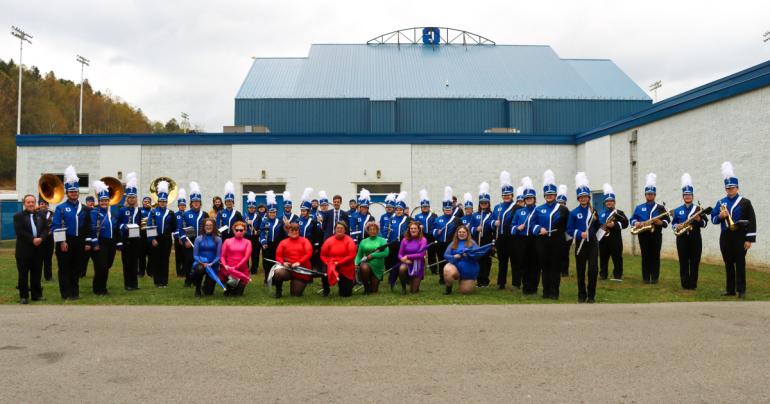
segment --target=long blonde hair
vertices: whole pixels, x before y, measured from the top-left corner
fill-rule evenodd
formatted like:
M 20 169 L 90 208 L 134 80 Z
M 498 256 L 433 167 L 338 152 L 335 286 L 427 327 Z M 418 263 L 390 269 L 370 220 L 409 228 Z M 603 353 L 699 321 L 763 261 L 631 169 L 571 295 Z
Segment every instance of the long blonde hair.
M 461 229 L 465 230 L 468 236 L 464 243 L 465 247 L 470 247 L 473 243 L 471 235 L 468 227 L 461 223 L 456 229 L 454 233 L 453 238 L 451 245 L 451 249 L 457 249 L 460 241 L 459 236 L 458 238 L 458 233 Z

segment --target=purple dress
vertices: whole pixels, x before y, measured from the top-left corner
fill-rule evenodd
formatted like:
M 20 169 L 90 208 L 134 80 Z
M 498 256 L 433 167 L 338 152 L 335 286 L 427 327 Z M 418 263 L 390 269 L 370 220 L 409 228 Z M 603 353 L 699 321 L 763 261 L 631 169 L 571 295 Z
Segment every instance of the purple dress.
M 423 236 L 419 239 L 409 240 L 406 238 L 402 239 L 399 250 L 398 256 L 399 260 L 403 259 L 405 257 L 413 262 L 408 268 L 408 275 L 411 277 L 418 277 L 422 280 L 424 278 L 425 264 L 425 260 L 427 241 Z

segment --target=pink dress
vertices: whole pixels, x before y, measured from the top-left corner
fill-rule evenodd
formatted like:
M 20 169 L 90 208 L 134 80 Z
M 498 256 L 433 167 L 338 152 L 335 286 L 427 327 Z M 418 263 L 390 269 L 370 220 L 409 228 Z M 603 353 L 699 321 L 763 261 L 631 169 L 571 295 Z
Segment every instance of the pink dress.
M 228 275 L 238 279 L 246 285 L 250 280 L 248 263 L 252 249 L 250 239 L 234 237 L 225 240 L 222 249 L 220 263 L 220 275 L 225 282 Z

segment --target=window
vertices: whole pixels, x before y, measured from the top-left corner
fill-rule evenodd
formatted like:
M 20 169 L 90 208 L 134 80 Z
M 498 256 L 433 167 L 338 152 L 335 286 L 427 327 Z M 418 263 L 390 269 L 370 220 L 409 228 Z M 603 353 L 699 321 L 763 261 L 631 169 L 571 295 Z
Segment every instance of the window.
M 394 193 L 398 194 L 400 191 L 401 183 L 360 183 L 356 185 L 356 195 L 359 194 L 361 189 L 364 188 L 370 191 L 371 195 L 371 202 L 384 202 L 385 198 L 388 193 Z
M 603 209 L 604 205 L 604 196 L 603 191 L 591 191 L 591 204 L 595 210 L 600 211 Z
M 256 195 L 256 201 L 257 205 L 264 204 L 266 205 L 265 191 L 271 190 L 275 192 L 276 196 L 276 200 L 280 208 L 283 202 L 282 194 L 286 189 L 286 183 L 261 183 L 259 184 L 242 184 L 242 212 L 245 212 L 247 208 L 247 197 L 249 192 L 254 192 Z

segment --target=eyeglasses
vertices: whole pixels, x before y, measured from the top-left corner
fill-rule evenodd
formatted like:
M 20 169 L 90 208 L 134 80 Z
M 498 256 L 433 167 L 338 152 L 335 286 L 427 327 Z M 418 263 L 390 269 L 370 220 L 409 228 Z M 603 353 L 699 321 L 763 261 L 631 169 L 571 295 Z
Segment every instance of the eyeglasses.
M 237 233 L 241 233 L 245 231 L 244 229 L 240 228 L 233 230 Z

